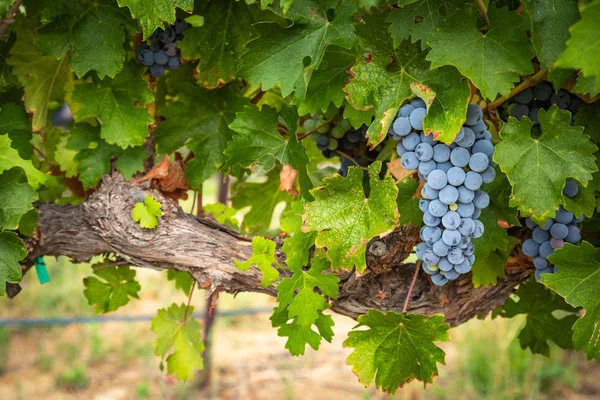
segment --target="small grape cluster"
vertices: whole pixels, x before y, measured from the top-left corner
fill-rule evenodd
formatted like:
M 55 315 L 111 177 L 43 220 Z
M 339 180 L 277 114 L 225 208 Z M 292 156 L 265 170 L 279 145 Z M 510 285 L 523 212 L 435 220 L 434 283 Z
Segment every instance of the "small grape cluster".
M 182 40 L 184 36 L 183 32 L 188 27 L 188 23 L 184 20 L 178 19 L 175 24 L 165 29 L 159 27 L 149 38 L 151 44 L 145 43 L 138 47 L 137 52 L 138 59 L 141 64 L 148 67 L 151 76 L 156 77 L 163 75 L 165 70 L 171 70 L 179 68 L 181 64 L 180 59 L 180 51 L 177 47 L 177 41 Z
M 361 166 L 365 166 L 378 157 L 386 142 L 381 143 L 372 150 L 369 150 L 367 146 L 367 132 L 368 126 L 364 125 L 357 129 L 352 128 L 349 120 L 343 119 L 330 130 L 326 123 L 321 130 L 316 131 L 322 134 L 316 136 L 316 145 L 326 158 L 331 158 L 335 156 L 340 157 L 341 166 L 337 173 L 345 177 L 348 172 L 348 168 L 356 163 Z M 316 128 L 320 125 L 318 120 L 310 119 L 304 122 L 304 128 L 310 131 Z
M 469 104 L 465 123 L 452 144 L 448 145 L 434 140 L 432 135 L 425 135 L 423 131 L 423 119 L 426 114 L 425 103 L 418 98 L 400 108 L 397 119 L 393 123 L 390 135 L 395 139 L 401 139 L 397 146 L 403 168 L 407 170 L 417 170 L 420 179 L 426 182 L 421 191 L 422 197 L 419 203 L 420 210 L 424 213 L 423 220 L 425 226 L 421 229 L 420 236 L 423 242 L 416 247 L 417 257 L 423 261 L 423 271 L 432 276 L 433 284 L 440 286 L 470 271 L 475 260 L 474 249 L 471 239 L 481 237 L 484 231 L 484 225 L 478 220 L 481 210 L 489 205 L 490 199 L 488 194 L 480 190 L 481 184 L 492 182 L 496 176 L 494 164 L 491 160 L 494 150 L 490 134 L 483 119 L 483 110 L 475 104 Z
M 523 116 L 527 116 L 533 121 L 536 126 L 539 125 L 538 114 L 540 109 L 548 110 L 554 104 L 561 109 L 569 110 L 572 114 L 576 114 L 581 103 L 581 99 L 565 90 L 561 89 L 556 93 L 551 83 L 547 82 L 542 82 L 530 88 L 527 88 L 522 91 L 507 101 L 508 106 L 507 111 L 508 115 L 516 118 L 520 121 Z
M 526 219 L 526 225 L 532 232 L 532 238 L 525 240 L 522 247 L 523 252 L 526 256 L 533 257 L 533 263 L 536 269 L 535 274 L 536 280 L 540 279 L 541 274 L 557 272 L 557 268 L 552 266 L 547 259 L 557 249 L 563 247 L 565 242 L 576 244 L 582 239 L 581 231 L 578 225 L 586 218 L 583 215 L 579 218 L 575 218 L 574 214 L 566 210 L 561 206 L 556 213 L 554 218 L 549 218 L 544 226 L 540 226 L 529 218 Z M 567 181 L 562 193 L 567 197 L 572 198 L 576 196 L 579 189 L 576 183 L 572 181 Z

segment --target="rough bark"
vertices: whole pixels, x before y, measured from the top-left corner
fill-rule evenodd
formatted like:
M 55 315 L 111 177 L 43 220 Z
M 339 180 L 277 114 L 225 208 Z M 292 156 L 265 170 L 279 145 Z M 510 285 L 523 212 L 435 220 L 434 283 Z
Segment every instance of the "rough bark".
M 252 253 L 250 240 L 232 230 L 213 221 L 186 214 L 173 202 L 147 186 L 126 182 L 118 175 L 105 177 L 100 188 L 79 206 L 60 206 L 44 203 L 36 205 L 40 214 L 38 235 L 27 243 L 31 251 L 28 257 L 29 264 L 37 256 L 67 256 L 78 262 L 88 261 L 94 255 L 113 252 L 134 266 L 157 269 L 175 269 L 189 272 L 201 287 L 213 292 L 218 290 L 232 293 L 252 291 L 276 296 L 275 287 L 260 287 L 261 272 L 254 268 L 244 272 L 234 267 L 233 259 L 246 260 Z M 384 238 L 372 240 L 367 249 L 367 270 L 362 274 L 351 272 L 340 273 L 340 297 L 332 303 L 332 311 L 354 318 L 372 309 L 401 312 L 416 265 L 403 263 L 418 239 L 418 230 L 411 227 L 403 227 Z M 496 286 L 473 288 L 470 273 L 442 287 L 435 287 L 427 276 L 420 276 L 412 292 L 407 311 L 429 315 L 442 312 L 451 325 L 458 325 L 475 316 L 484 315 L 503 303 L 517 285 L 531 274 L 532 268 L 523 256 L 515 253 L 506 265 L 506 279 L 500 279 Z M 143 229 L 131 219 L 131 211 L 135 203 L 142 200 L 148 194 L 152 194 L 162 205 L 164 213 L 156 229 Z

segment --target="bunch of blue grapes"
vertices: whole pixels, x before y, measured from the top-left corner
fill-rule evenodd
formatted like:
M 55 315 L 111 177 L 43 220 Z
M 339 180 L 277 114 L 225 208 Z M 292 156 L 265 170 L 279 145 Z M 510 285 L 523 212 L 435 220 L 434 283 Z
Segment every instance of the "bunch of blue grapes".
M 164 74 L 165 70 L 172 70 L 180 67 L 180 51 L 177 47 L 177 42 L 184 38 L 183 32 L 188 27 L 188 23 L 184 20 L 178 19 L 175 24 L 164 29 L 159 27 L 149 38 L 151 44 L 145 43 L 138 47 L 137 52 L 138 59 L 141 64 L 148 67 L 151 76 L 158 77 Z
M 557 272 L 557 268 L 551 265 L 547 259 L 555 250 L 563 247 L 565 243 L 577 244 L 581 240 L 582 236 L 579 224 L 586 218 L 583 215 L 579 218 L 575 218 L 574 214 L 568 211 L 561 206 L 556 213 L 554 218 L 550 218 L 542 227 L 529 218 L 526 219 L 526 225 L 532 232 L 532 238 L 526 240 L 523 244 L 522 248 L 523 252 L 526 256 L 533 257 L 533 263 L 536 269 L 535 274 L 536 280 L 540 279 L 541 274 Z M 572 198 L 576 196 L 579 189 L 576 183 L 572 181 L 567 181 L 562 193 L 567 197 Z
M 533 121 L 536 126 L 539 125 L 538 114 L 540 109 L 548 110 L 554 103 L 558 108 L 567 110 L 576 115 L 581 103 L 581 99 L 565 90 L 561 89 L 556 92 L 550 82 L 542 82 L 532 87 L 525 89 L 507 101 L 508 106 L 506 110 L 507 114 L 520 120 L 523 116 L 527 116 Z
M 341 166 L 337 173 L 345 177 L 348 172 L 348 168 L 357 164 L 360 166 L 367 166 L 371 161 L 375 160 L 385 145 L 385 141 L 380 144 L 370 151 L 367 145 L 367 132 L 368 126 L 364 125 L 357 129 L 352 128 L 349 120 L 343 119 L 331 129 L 326 125 L 321 131 L 317 129 L 316 144 L 326 158 L 339 157 Z M 311 119 L 304 122 L 304 128 L 307 129 L 312 127 L 314 119 Z M 318 122 L 314 126 L 320 126 Z
M 416 99 L 400 108 L 397 119 L 393 123 L 390 133 L 391 137 L 400 141 L 397 146 L 403 168 L 407 170 L 416 170 L 420 179 L 426 182 L 422 189 L 419 207 L 423 213 L 424 226 L 419 234 L 423 242 L 416 247 L 417 257 L 423 261 L 422 269 L 430 275 L 434 284 L 440 286 L 470 271 L 475 260 L 474 248 L 471 239 L 483 236 L 484 226 L 477 218 L 490 202 L 488 194 L 480 190 L 483 183 L 491 183 L 496 177 L 492 156 L 494 152 L 491 136 L 483 119 L 483 110 L 475 104 L 469 104 L 465 123 L 453 142 L 449 145 L 434 140 L 432 135 L 425 135 L 423 131 L 423 119 L 427 113 L 425 104 L 422 100 Z

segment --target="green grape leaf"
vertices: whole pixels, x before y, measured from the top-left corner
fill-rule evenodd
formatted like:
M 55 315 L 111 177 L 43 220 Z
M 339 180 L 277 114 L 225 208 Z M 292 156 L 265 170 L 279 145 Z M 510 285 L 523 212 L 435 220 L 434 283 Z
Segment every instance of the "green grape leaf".
M 209 214 L 216 219 L 219 223 L 228 225 L 233 228 L 239 227 L 239 222 L 236 217 L 237 209 L 229 207 L 224 204 L 220 203 L 215 203 L 213 204 L 209 204 L 203 205 L 204 211 Z
M 587 94 L 592 98 L 596 96 L 600 93 L 600 88 L 596 88 L 596 77 L 584 77 L 580 73 L 574 86 L 571 90 L 572 93 L 581 94 Z
M 260 36 L 246 44 L 248 50 L 242 57 L 239 74 L 253 84 L 261 84 L 263 90 L 268 90 L 279 83 L 282 95 L 287 96 L 294 92 L 297 103 L 302 103 L 312 72 L 319 66 L 328 45 L 335 45 L 350 49 L 355 41 L 352 35 L 353 27 L 351 16 L 357 7 L 351 2 L 334 0 L 296 0 L 285 15 L 294 22 L 283 28 L 277 23 L 261 23 L 254 25 Z M 328 10 L 335 10 L 332 21 L 328 20 Z
M 600 146 L 600 105 L 596 102 L 591 104 L 585 103 L 581 104 L 577 113 L 574 117 L 574 125 L 583 127 L 585 128 L 584 133 L 589 136 L 594 143 L 598 146 Z
M 164 362 L 166 357 L 167 370 L 168 374 L 175 374 L 179 380 L 184 380 L 188 381 L 192 379 L 194 370 L 202 370 L 204 367 L 202 354 L 204 347 L 202 340 L 202 327 L 199 322 L 191 318 L 194 308 L 190 306 L 186 313 L 186 307 L 183 303 L 179 306 L 173 304 L 167 309 L 158 309 L 157 316 L 152 319 L 151 330 L 158 336 L 156 341 L 155 354 L 161 357 L 160 368 L 164 370 Z
M 257 236 L 252 238 L 252 255 L 248 260 L 241 262 L 236 259 L 234 261 L 235 266 L 242 271 L 248 270 L 252 265 L 256 265 L 262 273 L 261 286 L 266 287 L 271 285 L 275 281 L 279 280 L 279 272 L 277 268 L 283 268 L 279 263 L 275 257 L 276 243 L 268 239 Z
M 504 269 L 506 263 L 514 248 L 521 240 L 512 236 L 508 236 L 504 230 L 504 235 L 503 242 L 506 243 L 503 247 L 495 248 L 490 250 L 476 244 L 474 254 L 476 259 L 472 269 L 472 280 L 474 287 L 496 285 L 498 277 L 502 278 L 506 277 Z M 487 230 L 483 236 L 489 235 Z M 488 227 L 484 224 L 486 229 Z M 499 229 L 496 224 L 497 229 Z
M 351 122 L 351 126 L 357 129 L 365 125 L 370 125 L 374 117 L 374 109 L 370 108 L 365 110 L 357 110 L 346 100 L 344 103 L 344 110 L 343 117 Z
M 343 87 L 350 77 L 346 71 L 355 63 L 357 57 L 356 50 L 350 50 L 337 46 L 329 46 L 326 50 L 323 61 L 317 70 L 313 71 L 307 90 L 306 96 L 303 100 L 298 109 L 298 114 L 303 115 L 308 114 L 312 115 L 320 111 L 326 112 L 332 102 L 338 109 L 345 100 L 345 95 Z
M 68 143 L 69 139 L 65 136 L 59 140 L 53 153 L 53 160 L 60 168 L 64 173 L 65 177 L 70 178 L 76 176 L 78 173 L 78 163 L 75 158 L 79 152 L 68 147 Z
M 433 343 L 449 341 L 449 325 L 445 323 L 443 315 L 438 314 L 427 318 L 423 315 L 391 312 L 383 313 L 374 309 L 370 309 L 367 314 L 361 315 L 358 319 L 358 323 L 343 344 L 344 347 L 355 349 L 347 358 L 347 363 L 353 367 L 353 372 L 358 375 L 360 383 L 364 385 L 370 385 L 374 379 L 376 387 L 392 394 L 402 385 L 414 379 L 429 383 L 433 381 L 433 377 L 438 374 L 437 363 L 444 364 L 445 352 Z M 370 328 L 366 330 L 357 328 Z
M 204 16 L 204 24 L 200 27 L 186 29 L 184 38 L 179 44 L 183 58 L 190 60 L 199 60 L 196 70 L 196 76 L 198 84 L 209 89 L 214 89 L 235 79 L 241 56 L 246 52 L 245 44 L 258 34 L 252 26 L 256 21 L 248 6 L 243 2 L 232 0 L 206 2 L 206 9 L 196 11 Z
M 302 218 L 304 211 L 304 203 L 300 201 L 296 201 L 291 204 L 291 209 L 285 212 L 281 218 L 280 229 L 288 234 L 283 243 L 282 250 L 286 255 L 286 263 L 290 269 L 295 270 L 309 264 L 310 249 L 314 244 L 317 232 L 302 232 Z
M 96 118 L 101 126 L 101 137 L 110 144 L 115 144 L 123 148 L 130 146 L 139 146 L 144 144 L 146 138 L 149 134 L 147 126 L 153 122 L 153 118 L 143 106 L 154 101 L 154 97 L 148 86 L 148 82 L 141 77 L 141 67 L 134 64 L 129 64 L 112 79 L 107 78 L 96 84 L 90 82 L 76 84 L 69 103 L 72 112 L 76 122 L 84 122 L 91 118 Z
M 538 60 L 541 62 L 542 69 L 551 69 L 554 63 L 565 49 L 569 34 L 568 30 L 579 18 L 579 11 L 577 6 L 577 2 L 571 1 L 537 0 L 524 0 L 523 3 L 531 20 L 532 28 L 532 39 Z
M 170 153 L 187 143 L 187 147 L 194 153 L 195 157 L 187 163 L 186 172 L 186 177 L 190 185 L 197 188 L 207 179 L 213 175 L 226 158 L 223 152 L 232 138 L 232 131 L 228 126 L 235 118 L 235 113 L 242 110 L 248 102 L 233 85 L 211 91 L 204 91 L 193 82 L 177 80 L 177 73 L 188 73 L 191 78 L 191 70 L 184 65 L 179 71 L 175 71 L 174 78 L 168 76 L 167 83 L 170 92 L 177 96 L 178 101 L 168 103 L 157 113 L 166 118 L 158 127 L 155 132 L 157 139 L 157 145 L 159 153 Z
M 18 227 L 19 233 L 23 235 L 28 237 L 32 237 L 38 225 L 39 214 L 36 209 L 31 209 L 22 216 L 19 222 L 19 226 Z
M 131 298 L 139 299 L 138 293 L 141 289 L 141 285 L 135 280 L 136 272 L 127 266 L 113 267 L 103 267 L 101 263 L 99 267 L 93 272 L 97 277 L 92 276 L 83 279 L 83 283 L 86 288 L 83 293 L 90 305 L 95 305 L 95 311 L 98 313 L 108 313 L 128 304 Z
M 581 69 L 584 77 L 594 77 L 598 78 L 600 74 L 600 43 L 598 40 L 600 33 L 600 25 L 597 24 L 600 19 L 600 1 L 594 1 L 587 4 L 582 3 L 581 10 L 581 19 L 570 28 L 570 32 L 571 36 L 567 43 L 566 49 L 555 62 L 555 67 Z M 600 90 L 600 79 L 596 79 L 594 87 L 595 90 Z
M 421 41 L 421 46 L 425 48 L 427 42 L 433 33 L 437 31 L 440 26 L 443 26 L 443 20 L 454 14 L 459 8 L 464 5 L 464 1 L 458 0 L 399 0 L 398 3 L 399 8 L 394 8 L 388 18 L 390 25 L 390 33 L 394 41 L 394 46 L 397 47 L 404 40 L 411 38 L 413 42 Z
M 0 135 L 0 173 L 15 167 L 21 167 L 27 176 L 27 180 L 34 189 L 37 189 L 47 181 L 49 176 L 35 168 L 30 160 L 23 160 L 19 155 L 17 150 L 12 147 L 10 138 L 6 135 Z
M 63 101 L 65 85 L 69 84 L 72 80 L 71 68 L 69 64 L 69 57 L 65 57 L 60 60 L 52 57 L 42 55 L 39 48 L 34 43 L 36 22 L 33 17 L 26 23 L 16 23 L 17 39 L 11 50 L 8 64 L 13 66 L 13 73 L 18 77 L 19 81 L 24 87 L 24 101 L 27 111 L 33 114 L 31 128 L 35 131 L 39 131 L 46 126 L 48 119 L 48 108 L 52 100 Z
M 584 215 L 591 217 L 594 213 L 596 206 L 596 186 L 592 183 L 597 182 L 597 174 L 595 172 L 593 182 L 586 187 L 584 187 L 575 181 L 579 188 L 577 195 L 575 197 L 571 198 L 564 196 L 564 208 L 571 212 L 578 218 Z
M 252 232 L 264 232 L 269 228 L 276 207 L 280 202 L 291 203 L 294 198 L 286 191 L 279 191 L 280 182 L 279 177 L 280 168 L 275 168 L 267 174 L 267 179 L 265 183 L 251 182 L 240 182 L 235 185 L 232 190 L 233 196 L 231 200 L 234 208 L 240 210 L 246 207 L 250 207 L 250 211 L 245 215 L 242 224 L 243 231 Z
M 574 333 L 573 338 L 577 350 L 584 350 L 588 359 L 600 360 L 599 330 L 600 320 L 600 298 L 597 294 L 600 286 L 600 255 L 599 250 L 589 243 L 584 241 L 579 247 L 568 243 L 548 258 L 550 262 L 558 268 L 558 272 L 551 274 L 542 274 L 542 281 L 545 285 L 552 289 L 565 298 L 566 302 L 574 307 L 581 307 L 585 308 L 585 314 L 577 320 L 573 326 Z
M 398 192 L 397 198 L 396 200 L 400 216 L 398 223 L 400 225 L 405 225 L 410 224 L 416 227 L 420 227 L 422 224 L 422 218 L 423 214 L 419 208 L 419 199 L 415 197 L 415 196 L 419 183 L 416 179 L 408 178 L 397 184 Z
M 20 282 L 22 275 L 22 273 L 19 261 L 25 258 L 28 253 L 21 239 L 13 232 L 5 231 L 0 233 L 0 296 L 4 296 L 6 293 L 6 282 L 15 283 Z
M 121 152 L 115 164 L 116 168 L 122 173 L 124 177 L 128 180 L 136 173 L 144 170 L 144 160 L 148 158 L 148 154 L 144 146 L 128 148 Z
M 142 27 L 144 39 L 147 39 L 158 27 L 163 28 L 165 23 L 174 24 L 176 17 L 176 7 L 186 11 L 192 11 L 194 7 L 194 0 L 118 0 L 119 7 L 127 7 L 131 10 L 131 15 L 139 20 Z
M 126 31 L 133 34 L 137 31 L 137 27 L 126 10 L 118 8 L 112 1 L 102 0 L 91 2 L 80 0 L 55 0 L 45 5 L 42 21 L 43 25 L 37 30 L 39 35 L 35 41 L 44 55 L 58 59 L 68 58 L 66 53 L 69 53 L 73 70 L 78 77 L 82 77 L 90 71 L 95 70 L 100 78 L 107 76 L 113 77 L 122 69 L 125 59 L 125 51 L 123 47 Z
M 362 169 L 350 166 L 346 179 L 337 174 L 332 177 L 324 179 L 324 186 L 310 190 L 315 200 L 306 204 L 303 226 L 304 232 L 318 231 L 315 243 L 317 247 L 327 248 L 327 256 L 335 269 L 345 268 L 352 269 L 355 265 L 357 270 L 362 272 L 366 266 L 365 253 L 368 241 L 375 236 L 391 231 L 397 223 L 399 216 L 396 204 L 398 189 L 390 175 L 381 181 L 378 176 L 381 169 L 381 162 L 375 162 L 369 166 L 369 173 L 370 193 L 367 197 L 362 187 L 364 174 Z
M 431 37 L 428 42 L 431 49 L 427 57 L 433 69 L 446 65 L 453 65 L 479 89 L 485 98 L 494 99 L 498 93 L 506 96 L 520 78 L 520 74 L 529 74 L 533 72 L 533 67 L 530 60 L 534 55 L 530 40 L 521 31 L 521 17 L 505 8 L 496 8 L 495 4 L 491 3 L 488 12 L 491 28 L 485 33 L 481 33 L 478 28 L 479 11 L 474 7 L 466 7 L 465 13 L 456 13 L 447 19 L 444 27 L 440 27 Z
M 278 132 L 278 114 L 276 110 L 268 106 L 263 106 L 261 110 L 255 107 L 246 106 L 243 112 L 237 113 L 236 119 L 228 126 L 237 133 L 224 152 L 228 158 L 223 168 L 230 168 L 237 165 L 247 168 L 252 168 L 256 165 L 267 171 L 271 170 L 275 165 L 277 159 L 283 164 L 287 164 L 299 172 L 300 189 L 304 193 L 303 198 L 309 197 L 308 190 L 313 187 L 308 176 L 306 166 L 309 160 L 303 145 L 291 131 L 287 139 Z
M 139 222 L 141 228 L 155 228 L 158 224 L 158 218 L 162 217 L 163 213 L 161 204 L 157 201 L 156 201 L 152 195 L 150 195 L 145 198 L 143 202 L 137 202 L 132 210 L 132 217 L 135 222 Z
M 583 133 L 583 128 L 571 126 L 571 114 L 565 110 L 560 110 L 554 105 L 548 111 L 540 110 L 539 119 L 543 133 L 538 139 L 532 138 L 530 134 L 533 123 L 528 117 L 519 121 L 511 117 L 500 133 L 502 140 L 496 147 L 494 159 L 508 178 L 513 188 L 511 201 L 511 205 L 518 207 L 522 214 L 531 216 L 534 221 L 543 224 L 564 202 L 562 191 L 567 178 L 574 178 L 585 186 L 592 178 L 592 173 L 597 170 L 593 153 L 598 149 Z
M 335 324 L 330 316 L 321 313 L 330 306 L 324 296 L 336 299 L 338 294 L 338 287 L 339 279 L 335 275 L 323 273 L 329 268 L 329 263 L 324 257 L 316 257 L 311 260 L 311 265 L 308 271 L 303 271 L 302 267 L 296 266 L 292 268 L 293 276 L 289 278 L 284 278 L 277 286 L 278 293 L 277 298 L 279 304 L 275 311 L 276 316 L 272 319 L 273 327 L 279 327 L 278 332 L 279 336 L 288 337 L 285 347 L 289 350 L 292 355 L 303 355 L 307 344 L 317 351 L 322 337 L 330 342 L 332 335 L 327 334 L 321 335 L 313 330 L 311 326 L 316 325 L 318 331 L 329 329 Z M 280 313 L 287 313 L 287 318 L 282 318 L 276 315 Z M 318 287 L 319 292 L 315 292 Z
M 32 203 L 38 199 L 37 193 L 27 182 L 27 178 L 24 170 L 18 167 L 14 167 L 0 174 L 0 231 L 16 229 L 23 215 L 34 208 Z
M 186 296 L 189 296 L 192 288 L 195 282 L 192 276 L 187 272 L 183 271 L 171 270 L 167 270 L 167 279 L 170 281 L 174 281 L 176 289 L 180 289 L 184 292 Z
M 381 12 L 362 17 L 366 23 L 357 25 L 356 31 L 359 46 L 367 55 L 357 61 L 350 71 L 352 78 L 344 88 L 349 102 L 356 110 L 374 110 L 375 120 L 369 126 L 368 133 L 370 145 L 375 146 L 385 138 L 401 104 L 415 93 L 419 95 L 428 94 L 428 113 L 423 122 L 424 131 L 433 135 L 436 139 L 450 143 L 459 131 L 466 118 L 466 111 L 469 95 L 468 84 L 454 67 L 446 67 L 430 70 L 429 65 L 425 58 L 426 51 L 421 50 L 418 44 L 412 44 L 407 40 L 394 50 L 392 40 L 382 27 L 388 26 L 386 19 L 387 14 Z
M 532 353 L 550 356 L 550 348 L 548 343 L 550 340 L 563 349 L 573 349 L 572 327 L 577 319 L 576 310 L 565 302 L 563 298 L 532 279 L 520 284 L 516 293 L 518 301 L 512 298 L 508 298 L 505 304 L 493 312 L 505 318 L 513 318 L 519 314 L 526 314 L 526 322 L 519 334 L 519 341 L 522 349 L 530 349 Z M 565 311 L 558 319 L 553 313 L 558 310 Z
M 31 126 L 25 109 L 21 106 L 14 103 L 1 104 L 0 113 L 0 135 L 13 132 L 14 131 L 31 130 Z

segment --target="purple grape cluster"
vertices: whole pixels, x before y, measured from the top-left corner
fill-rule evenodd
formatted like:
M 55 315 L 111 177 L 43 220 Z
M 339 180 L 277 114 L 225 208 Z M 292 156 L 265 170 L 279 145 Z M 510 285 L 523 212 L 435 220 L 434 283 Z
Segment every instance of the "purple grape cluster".
M 559 108 L 569 110 L 572 114 L 576 114 L 581 103 L 581 99 L 565 90 L 561 89 L 556 92 L 550 82 L 542 82 L 530 88 L 527 88 L 522 91 L 507 101 L 508 106 L 507 111 L 508 115 L 516 118 L 520 120 L 523 116 L 527 116 L 533 121 L 536 126 L 539 125 L 538 114 L 540 108 L 546 110 L 555 104 Z
M 179 68 L 181 64 L 180 59 L 180 51 L 177 47 L 177 41 L 182 40 L 184 36 L 183 32 L 188 27 L 188 23 L 184 20 L 178 19 L 175 24 L 164 29 L 159 27 L 149 38 L 150 44 L 145 43 L 138 47 L 137 52 L 138 59 L 141 64 L 148 67 L 151 76 L 156 77 L 163 75 L 165 70 L 171 70 Z
M 434 284 L 440 286 L 470 271 L 475 260 L 472 238 L 477 238 L 483 236 L 484 226 L 478 219 L 482 209 L 488 207 L 490 200 L 488 194 L 480 190 L 482 184 L 491 182 L 496 178 L 495 164 L 492 160 L 494 149 L 489 132 L 483 119 L 483 110 L 475 104 L 469 104 L 465 123 L 452 144 L 448 145 L 433 139 L 432 135 L 425 135 L 423 131 L 423 119 L 427 112 L 425 104 L 420 98 L 400 107 L 397 118 L 393 123 L 390 132 L 391 137 L 399 141 L 396 152 L 400 155 L 403 168 L 407 170 L 416 170 L 420 179 L 425 182 L 419 207 L 423 214 L 424 226 L 419 234 L 423 242 L 416 247 L 417 257 L 423 261 L 423 271 L 430 275 Z
M 574 214 L 561 207 L 557 210 L 554 218 L 550 218 L 542 227 L 528 217 L 526 220 L 526 225 L 532 232 L 532 238 L 525 240 L 522 246 L 523 253 L 529 257 L 533 257 L 533 263 L 536 269 L 535 274 L 536 280 L 540 279 L 541 274 L 557 272 L 557 268 L 551 265 L 547 259 L 555 250 L 563 247 L 565 243 L 577 244 L 583 238 L 578 224 L 582 222 L 585 218 L 583 215 L 579 218 L 575 218 Z M 579 189 L 576 183 L 572 181 L 567 181 L 562 193 L 567 197 L 572 198 L 576 196 Z

